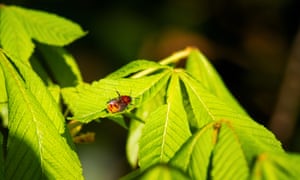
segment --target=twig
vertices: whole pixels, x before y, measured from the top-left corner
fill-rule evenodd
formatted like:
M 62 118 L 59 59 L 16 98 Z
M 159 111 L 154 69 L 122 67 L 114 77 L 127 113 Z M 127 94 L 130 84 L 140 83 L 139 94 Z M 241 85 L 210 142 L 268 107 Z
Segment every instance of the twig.
M 294 132 L 296 124 L 297 117 L 299 112 L 300 98 L 300 30 L 299 28 L 293 44 L 291 52 L 286 69 L 285 75 L 279 93 L 277 102 L 275 106 L 274 112 L 271 118 L 270 125 L 270 129 L 274 132 L 278 139 L 282 142 L 284 146 L 288 146 L 290 142 Z

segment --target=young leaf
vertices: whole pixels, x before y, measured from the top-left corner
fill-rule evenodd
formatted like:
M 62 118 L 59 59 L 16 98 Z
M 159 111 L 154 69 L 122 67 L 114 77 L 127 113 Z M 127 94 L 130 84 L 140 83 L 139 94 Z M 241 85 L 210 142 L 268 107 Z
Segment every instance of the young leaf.
M 219 122 L 209 124 L 200 130 L 197 131 L 181 148 L 170 162 L 170 164 L 183 170 L 184 172 L 188 173 L 191 179 L 247 179 L 249 174 L 248 165 L 245 158 L 243 154 L 243 150 L 239 142 L 239 140 L 234 133 L 229 124 L 226 122 L 219 121 Z
M 42 81 L 32 69 L 21 61 L 16 60 L 11 58 L 11 60 L 15 63 L 13 64 L 17 67 L 21 77 L 23 78 L 26 83 L 26 86 L 30 92 L 34 95 L 36 99 L 42 107 L 47 113 L 47 116 L 51 119 L 59 133 L 64 134 L 65 132 L 64 125 L 65 120 L 63 116 L 60 111 L 59 106 L 54 99 L 52 95 Z
M 131 120 L 129 128 L 128 136 L 126 146 L 126 153 L 129 164 L 134 168 L 138 167 L 137 166 L 138 158 L 138 154 L 139 148 L 138 143 L 140 139 L 144 125 L 144 124 L 140 122 L 135 120 Z
M 19 21 L 18 17 L 13 13 L 9 7 L 9 6 L 4 5 L 0 5 L 0 44 L 3 49 L 14 57 L 20 59 L 24 61 L 27 61 L 31 55 L 34 49 L 34 45 L 31 41 L 31 37 L 27 34 L 27 32 L 24 28 L 22 23 Z
M 136 167 L 138 162 L 138 157 L 139 147 L 138 143 L 139 143 L 144 125 L 144 123 L 139 122 L 134 119 L 131 119 L 130 124 L 127 141 L 126 148 L 127 157 L 129 162 L 132 167 Z M 150 114 L 160 106 L 164 104 L 165 104 L 165 96 L 166 92 L 165 91 L 166 87 L 163 87 L 160 92 L 157 93 L 153 98 L 149 99 L 143 103 L 143 105 L 139 107 L 135 113 L 136 116 L 144 121 L 148 118 Z
M 249 176 L 249 170 L 245 155 L 244 156 L 245 152 L 240 143 L 239 137 L 238 137 L 230 123 L 231 122 L 227 122 L 222 121 L 214 124 L 213 129 L 217 133 L 217 137 L 213 137 L 213 139 L 216 138 L 216 143 L 215 147 L 213 151 L 210 173 L 211 178 L 218 179 L 247 179 Z M 192 171 L 196 173 L 196 170 Z
M 19 20 L 23 27 L 29 35 L 32 38 L 42 43 L 51 45 L 60 46 L 64 46 L 69 44 L 75 40 L 87 34 L 82 30 L 80 26 L 75 23 L 71 21 L 53 14 L 36 10 L 27 9 L 15 6 L 9 6 L 8 8 Z M 21 29 L 16 29 L 19 30 Z
M 29 71 L 27 66 L 22 67 L 20 64 L 17 64 L 19 72 L 16 70 L 1 52 L 0 57 L 0 63 L 5 75 L 8 98 L 9 121 L 8 126 L 9 130 L 7 150 L 7 156 L 5 160 L 5 173 L 7 179 L 83 179 L 82 172 L 78 158 L 73 150 L 71 150 L 65 140 L 60 134 L 52 119 L 48 115 L 54 109 L 46 109 L 50 106 L 43 105 L 47 101 L 51 104 L 49 100 L 42 100 L 47 96 L 41 92 L 41 84 Z M 17 73 L 22 72 L 22 77 Z M 22 78 L 26 79 L 26 85 Z M 37 93 L 39 93 L 39 99 L 37 99 Z M 36 83 L 36 87 L 31 87 Z M 49 97 L 52 98 L 51 94 Z
M 250 164 L 253 158 L 258 154 L 265 151 L 282 152 L 283 150 L 280 143 L 273 134 L 261 125 L 258 124 L 247 115 L 234 108 L 231 103 L 227 104 L 221 99 L 215 96 L 205 88 L 196 80 L 185 73 L 180 73 L 180 77 L 184 84 L 186 88 L 189 98 L 195 119 L 190 119 L 190 124 L 196 128 L 200 128 L 211 122 L 215 122 L 221 120 L 225 120 L 230 122 L 240 140 L 242 146 L 245 152 L 246 157 L 249 164 Z
M 126 65 L 122 67 L 116 71 L 108 75 L 106 78 L 116 79 L 123 78 L 134 73 L 147 69 L 151 68 L 155 70 L 156 69 L 167 68 L 167 66 L 164 66 L 158 63 L 152 61 L 142 60 L 135 60 L 137 61 L 133 61 Z
M 141 168 L 145 169 L 155 164 L 160 163 L 164 163 L 168 162 L 170 158 L 172 158 L 174 154 L 187 139 L 190 135 L 187 118 L 183 107 L 181 94 L 179 80 L 176 71 L 172 76 L 171 81 L 168 87 L 167 98 L 167 104 L 159 107 L 149 117 L 146 121 L 142 134 L 140 141 L 139 163 Z
M 63 97 L 66 103 L 70 108 L 74 115 L 73 119 L 86 123 L 97 118 L 111 116 L 111 114 L 107 112 L 107 104 L 110 99 L 118 98 L 117 91 L 122 95 L 127 95 L 133 97 L 132 103 L 128 105 L 128 109 L 137 107 L 141 105 L 141 103 L 154 96 L 161 88 L 165 84 L 169 77 L 169 71 L 165 71 L 158 74 L 141 78 L 129 79 L 124 78 L 118 79 L 101 79 L 100 81 L 92 83 L 91 85 L 87 84 L 81 84 L 74 88 L 64 88 L 62 91 Z
M 228 103 L 230 103 L 235 109 L 241 113 L 246 113 L 245 111 L 235 99 L 231 93 L 229 92 L 218 73 L 207 59 L 199 50 L 195 49 L 190 52 L 190 54 L 186 63 L 186 71 L 192 75 L 195 78 L 200 81 L 202 85 L 206 88 L 213 94 L 222 99 Z
M 256 180 L 267 180 L 286 179 L 298 179 L 300 176 L 300 172 L 299 168 L 300 158 L 299 154 L 277 153 L 262 153 L 257 157 L 253 170 L 252 174 L 251 179 Z
M 183 72 L 180 74 L 180 78 L 181 78 L 183 82 L 188 95 L 189 100 L 192 112 L 189 112 L 195 116 L 194 118 L 189 119 L 189 122 L 193 128 L 200 128 L 209 123 L 215 120 L 216 120 L 214 116 L 210 111 L 211 111 L 209 106 L 204 102 L 204 98 L 208 95 L 207 99 L 208 99 L 212 96 L 210 92 L 208 91 L 203 90 L 202 85 L 195 80 L 193 79 Z M 219 100 L 215 98 L 210 98 L 218 101 L 212 103 L 216 106 Z M 218 109 L 222 109 L 221 105 Z
M 82 82 L 82 77 L 79 69 L 75 60 L 71 54 L 67 52 L 64 48 L 60 47 L 38 44 L 37 48 L 41 51 L 42 56 L 44 57 L 45 64 L 47 65 L 47 69 L 49 69 L 54 80 L 56 82 L 62 87 L 75 86 Z
M 170 164 L 180 169 L 194 179 L 208 179 L 207 175 L 210 168 L 210 158 L 212 155 L 212 150 L 215 145 L 212 140 L 213 128 L 213 124 L 211 123 L 194 133 L 181 147 L 176 153 L 169 163 Z
M 151 180 L 155 179 L 172 180 L 187 180 L 191 178 L 189 178 L 179 170 L 175 168 L 169 166 L 163 165 L 158 165 L 156 166 L 155 166 L 146 171 L 141 177 L 142 180 Z

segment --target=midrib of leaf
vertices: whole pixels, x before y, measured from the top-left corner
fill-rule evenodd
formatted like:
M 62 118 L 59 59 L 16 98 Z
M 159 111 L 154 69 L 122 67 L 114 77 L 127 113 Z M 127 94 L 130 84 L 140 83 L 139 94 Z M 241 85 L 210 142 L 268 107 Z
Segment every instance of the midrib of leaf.
M 163 157 L 165 150 L 166 142 L 169 128 L 172 128 L 169 124 L 170 121 L 181 121 L 180 123 L 182 126 L 181 132 L 176 132 L 181 134 L 184 138 L 181 140 L 177 139 L 178 143 L 181 145 L 184 143 L 187 138 L 191 135 L 189 130 L 187 117 L 184 110 L 182 101 L 181 90 L 179 82 L 178 72 L 175 69 L 172 75 L 170 82 L 168 86 L 167 95 L 167 110 L 165 123 L 163 133 L 163 139 L 161 147 L 160 162 L 164 162 L 164 158 Z M 172 115 L 171 113 L 176 113 L 175 115 L 178 119 L 170 119 Z M 174 148 L 175 152 L 176 152 L 179 147 Z M 177 114 L 177 113 L 181 113 L 179 114 L 181 115 Z
M 215 116 L 214 116 L 209 108 L 203 100 L 199 93 L 200 92 L 197 92 L 193 85 L 189 84 L 189 83 L 188 81 L 184 82 L 186 83 L 190 86 L 189 87 L 197 98 L 202 105 L 205 109 L 208 114 L 209 114 L 213 121 L 217 121 L 216 120 Z
M 20 142 L 29 144 L 27 145 L 35 149 L 34 146 L 37 145 L 37 155 L 39 159 L 39 163 L 32 163 L 37 167 L 41 166 L 41 172 L 38 171 L 33 174 L 37 175 L 39 173 L 51 173 L 44 170 L 50 170 L 49 161 L 49 154 L 44 154 L 43 148 L 49 148 L 49 142 L 44 142 L 44 133 L 45 133 L 45 137 L 48 137 L 47 141 L 55 140 L 54 144 L 58 146 L 54 148 L 68 148 L 68 147 L 59 135 L 54 125 L 37 101 L 28 89 L 24 88 L 25 86 L 17 73 L 1 52 L 0 64 L 7 69 L 5 69 L 5 74 L 7 81 L 9 92 L 9 102 L 10 110 L 9 114 L 10 118 L 9 125 L 9 129 L 8 154 L 6 168 L 12 168 L 8 175 L 14 176 L 24 172 L 24 168 L 29 168 L 27 167 L 19 166 L 20 164 L 16 165 L 22 169 L 17 172 L 19 173 L 10 172 L 16 170 L 15 164 L 17 160 L 19 160 L 18 163 L 21 163 L 22 159 L 17 159 L 15 157 L 12 153 L 19 150 L 24 154 L 25 154 L 32 149 L 27 148 L 19 149 L 17 142 L 12 140 L 20 138 Z M 65 162 L 72 160 L 69 164 L 72 168 L 65 167 L 63 172 L 57 173 L 57 169 L 51 169 L 57 174 L 48 174 L 57 177 L 63 174 L 67 177 L 73 176 L 78 178 L 80 173 L 80 168 L 78 168 L 78 161 L 71 154 L 66 154 L 68 150 L 64 149 L 61 153 L 62 159 L 59 161 L 56 159 L 53 165 L 56 165 L 55 168 L 61 168 L 66 165 Z M 55 158 L 56 154 L 47 150 L 51 154 L 51 158 Z M 29 136 L 34 129 L 34 137 Z M 32 174 L 32 170 L 25 174 L 27 175 Z M 50 130 L 47 132 L 43 132 L 44 129 L 46 131 Z M 39 122 L 42 118 L 43 122 Z M 46 123 L 48 127 L 45 127 Z M 26 161 L 22 162 L 26 164 Z M 27 120 L 31 120 L 31 122 Z
M 170 108 L 170 104 L 167 105 L 167 109 L 166 118 L 167 116 L 165 123 L 164 123 L 165 125 L 164 126 L 162 140 L 161 148 L 160 157 L 160 162 L 164 162 L 164 158 L 163 157 L 165 149 L 165 144 L 167 132 L 168 125 L 169 119 Z
M 34 112 L 35 112 L 32 107 L 32 103 L 34 103 L 28 99 L 28 96 L 24 89 L 20 79 L 16 73 L 13 69 L 11 65 L 5 60 L 7 58 L 4 58 L 2 52 L 1 55 L 1 59 L 4 64 L 5 62 L 5 67 L 8 72 L 9 70 L 10 76 L 10 78 L 13 78 L 15 83 L 18 87 L 19 91 L 22 95 L 23 99 L 26 102 L 22 104 L 26 106 L 29 113 L 36 125 L 37 122 L 36 117 Z M 42 147 L 41 149 L 42 136 L 40 136 L 39 130 L 37 126 L 33 129 L 36 129 L 35 134 L 38 136 L 36 136 L 38 139 L 38 150 L 39 156 L 38 154 L 39 159 L 39 163 L 41 163 L 42 169 L 43 172 L 44 168 L 44 164 L 42 158 Z M 11 129 L 10 127 L 14 119 L 10 118 L 11 120 L 9 121 L 8 128 Z M 13 131 L 10 131 L 10 135 L 12 135 Z M 9 105 L 13 106 L 14 102 L 13 104 L 9 103 Z M 7 73 L 6 76 L 7 78 Z M 22 117 L 23 119 L 23 114 Z M 11 107 L 10 109 L 12 109 Z M 8 164 L 7 166 L 9 166 Z M 25 134 L 25 131 L 24 132 Z
M 57 103 L 56 103 L 54 98 L 43 83 L 41 79 L 38 76 L 30 67 L 26 65 L 22 62 L 11 58 L 16 67 L 18 67 L 19 72 L 26 83 L 27 87 L 30 91 L 36 98 L 36 99 L 42 107 L 45 113 L 50 120 L 51 118 L 53 123 L 57 129 L 61 134 L 65 133 L 64 124 L 64 118 L 62 114 L 61 115 L 60 110 Z
M 173 72 L 171 79 L 168 85 L 167 96 L 167 104 L 159 106 L 155 111 L 151 113 L 147 119 L 144 127 L 140 141 L 140 150 L 139 154 L 140 162 L 140 167 L 144 169 L 154 164 L 159 163 L 164 163 L 168 162 L 170 158 L 172 158 L 175 153 L 191 134 L 188 125 L 187 117 L 184 110 L 182 100 L 178 76 L 176 72 Z
M 211 121 L 215 121 L 218 120 L 211 110 L 207 103 L 204 101 L 202 96 L 206 96 L 210 94 L 208 90 L 206 93 L 207 94 L 201 93 L 203 90 L 199 88 L 203 88 L 200 83 L 195 83 L 196 81 L 190 78 L 192 78 L 193 77 L 189 77 L 189 75 L 184 72 L 181 72 L 179 75 L 181 80 L 183 81 L 188 93 L 189 101 L 191 102 L 191 106 L 195 115 L 195 119 L 197 120 L 197 124 L 192 124 L 192 126 L 197 126 L 195 127 L 200 128 L 202 127 L 207 123 Z M 205 113 L 211 118 L 209 119 L 205 119 L 202 114 L 200 114 L 198 109 L 195 109 L 196 103 L 194 102 L 198 100 L 199 103 L 200 101 L 201 107 L 202 109 L 203 107 L 204 113 Z

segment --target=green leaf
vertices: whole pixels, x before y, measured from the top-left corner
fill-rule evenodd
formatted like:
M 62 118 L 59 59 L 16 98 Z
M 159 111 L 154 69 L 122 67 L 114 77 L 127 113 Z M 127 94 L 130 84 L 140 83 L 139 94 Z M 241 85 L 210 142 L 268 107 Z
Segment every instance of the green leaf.
M 7 102 L 7 97 L 5 85 L 5 80 L 4 75 L 1 67 L 0 70 L 0 104 L 2 104 L 6 102 Z
M 253 158 L 258 154 L 265 151 L 282 152 L 283 150 L 280 143 L 273 134 L 261 125 L 258 124 L 247 115 L 234 108 L 236 107 L 229 103 L 228 104 L 221 99 L 215 96 L 192 77 L 185 73 L 181 73 L 180 77 L 183 82 L 188 94 L 192 109 L 195 119 L 189 119 L 191 125 L 196 128 L 200 128 L 211 122 L 215 122 L 221 120 L 226 120 L 231 124 L 240 140 L 242 146 L 245 152 L 246 158 L 248 163 L 250 164 Z
M 172 76 L 171 81 L 169 84 L 167 94 L 167 104 L 159 107 L 148 118 L 143 129 L 142 135 L 140 141 L 139 163 L 141 168 L 144 169 L 155 164 L 160 163 L 164 163 L 168 162 L 170 158 L 172 158 L 174 154 L 187 139 L 190 135 L 190 131 L 188 125 L 187 117 L 183 107 L 181 94 L 179 80 L 176 71 Z
M 7 179 L 83 179 L 82 175 L 82 171 L 79 160 L 76 154 L 67 143 L 65 138 L 61 136 L 60 132 L 63 132 L 59 120 L 59 112 L 54 112 L 53 102 L 54 100 L 42 83 L 28 66 L 24 65 L 19 61 L 14 61 L 20 64 L 14 64 L 18 67 L 17 71 L 1 52 L 0 57 L 0 63 L 5 75 L 8 98 L 9 121 L 8 126 L 9 130 L 7 150 L 7 156 L 5 160 L 5 171 Z M 22 76 L 18 73 L 20 72 Z
M 1 5 L 0 8 L 0 44 L 3 49 L 14 57 L 20 59 L 24 61 L 27 61 L 31 55 L 34 49 L 34 45 L 31 41 L 31 37 L 26 33 L 28 32 L 24 29 L 23 25 L 18 18 L 15 13 L 11 11 L 10 7 L 5 5 Z
M 51 79 L 47 73 L 45 68 L 41 65 L 40 61 L 34 56 L 33 55 L 30 59 L 30 63 L 32 67 L 33 70 L 38 74 L 39 78 L 41 78 L 49 91 L 53 97 L 56 103 L 59 104 L 60 104 L 60 97 L 61 99 L 60 92 L 60 86 L 59 86 L 53 83 Z
M 65 128 L 66 124 L 65 123 L 65 119 L 62 114 L 59 106 L 60 98 L 60 89 L 61 88 L 56 85 L 52 84 L 51 86 L 46 87 L 45 85 L 36 73 L 22 62 L 14 59 L 10 59 L 15 63 L 13 64 L 17 67 L 20 74 L 25 81 L 28 88 L 32 93 L 46 112 L 48 116 L 52 121 L 57 129 L 59 133 L 67 139 L 67 141 L 72 148 L 74 148 L 74 145 L 72 139 L 68 134 L 68 132 Z
M 0 133 L 0 179 L 5 179 L 4 170 L 4 161 L 3 157 L 4 159 L 3 149 L 4 145 L 3 147 L 3 137 L 1 131 Z
M 264 180 L 291 179 L 299 179 L 300 175 L 299 165 L 300 161 L 300 156 L 299 154 L 279 153 L 262 153 L 257 157 L 253 170 L 252 174 L 251 179 L 256 180 Z
M 175 168 L 165 165 L 158 165 L 153 167 L 152 167 L 145 172 L 140 178 L 142 180 L 152 180 L 156 179 L 171 180 L 187 180 L 191 178 L 189 178 L 179 170 Z
M 188 173 L 191 179 L 245 179 L 249 176 L 249 172 L 248 165 L 244 156 L 244 152 L 234 131 L 227 122 L 218 121 L 218 122 L 209 124 L 200 130 L 197 131 L 181 148 L 170 162 L 170 164 L 174 166 L 179 168 L 185 172 Z
M 8 110 L 7 103 L 3 103 L 1 104 L 0 105 L 0 118 L 2 121 L 1 125 L 6 128 L 8 125 Z
M 30 64 L 32 68 L 38 75 L 43 81 L 45 84 L 45 85 L 49 86 L 54 84 L 52 80 L 51 81 L 51 77 L 48 74 L 47 70 L 45 69 L 41 63 L 41 61 L 34 55 L 32 56 L 31 56 L 30 60 Z
M 15 14 L 22 25 L 22 30 L 24 27 L 26 31 L 30 37 L 42 43 L 52 45 L 60 46 L 64 46 L 69 44 L 75 40 L 87 34 L 82 30 L 80 26 L 75 23 L 51 13 L 28 9 L 15 6 L 8 6 L 8 10 Z M 21 29 L 17 29 L 18 31 Z
M 108 116 L 107 118 L 115 122 L 121 126 L 122 127 L 126 129 L 128 129 L 128 126 L 125 121 L 123 116 L 119 114 L 118 115 L 112 116 Z
M 56 82 L 62 87 L 75 86 L 82 82 L 82 77 L 79 69 L 75 60 L 71 54 L 67 52 L 64 48 L 60 47 L 51 46 L 40 44 L 38 44 L 38 48 L 41 52 L 42 56 L 44 57 L 44 61 L 47 66 L 48 67 L 44 67 L 49 70 L 51 74 L 51 77 L 53 77 L 55 82 Z
M 21 77 L 26 83 L 26 87 L 33 95 L 39 103 L 43 109 L 47 112 L 47 115 L 51 120 L 54 124 L 57 130 L 62 134 L 64 134 L 64 130 L 65 120 L 63 116 L 60 111 L 59 106 L 56 102 L 52 95 L 41 79 L 37 75 L 30 67 L 26 65 L 21 61 L 16 60 L 11 58 L 11 59 L 16 67 L 17 67 Z
M 168 165 L 163 164 L 159 164 L 151 167 L 142 173 L 138 170 L 134 171 L 126 176 L 121 178 L 120 180 L 134 180 L 138 179 L 143 180 L 153 180 L 157 179 L 168 180 L 186 180 L 190 179 L 188 176 L 178 169 Z
M 0 67 L 0 119 L 2 120 L 2 124 L 0 124 L 4 127 L 7 127 L 8 120 L 7 107 L 7 95 L 6 91 L 5 80 L 3 72 L 1 66 Z
M 126 147 L 126 151 L 127 157 L 129 162 L 132 167 L 136 167 L 138 162 L 138 158 L 139 146 L 138 144 L 140 140 L 142 132 L 142 128 L 144 127 L 144 123 L 139 123 L 141 122 L 134 120 L 136 119 L 131 119 L 130 124 L 127 141 Z M 143 103 L 143 105 L 138 108 L 135 113 L 136 116 L 144 121 L 148 118 L 150 114 L 160 106 L 164 104 L 165 104 L 166 84 L 161 90 L 161 91 L 157 93 L 154 97 L 149 99 Z
M 129 128 L 128 136 L 126 146 L 126 153 L 129 164 L 134 168 L 138 167 L 137 166 L 138 158 L 138 154 L 139 148 L 138 144 L 141 137 L 143 126 L 144 128 L 144 124 L 140 122 L 135 120 L 131 120 Z
M 188 112 L 194 115 L 194 118 L 189 119 L 189 122 L 192 127 L 197 128 L 201 128 L 207 124 L 215 120 L 216 120 L 214 115 L 212 114 L 210 108 L 212 108 L 207 106 L 210 104 L 206 104 L 205 99 L 213 99 L 217 102 L 214 103 L 215 104 L 219 103 L 218 102 L 220 100 L 213 96 L 210 92 L 203 88 L 202 84 L 201 84 L 185 73 L 183 71 L 180 75 L 180 79 L 181 78 L 183 82 L 188 95 L 188 100 L 191 107 L 192 112 Z
M 175 155 L 171 160 L 169 164 L 178 168 L 187 173 L 191 177 L 193 177 L 193 179 L 208 179 L 208 177 L 207 177 L 210 165 L 210 159 L 214 145 L 213 140 L 212 142 L 213 128 L 213 124 L 211 123 L 196 132 L 187 140 L 185 144 L 181 146 L 181 148 L 177 151 Z
M 56 85 L 50 85 L 52 86 L 48 86 L 48 88 L 47 88 L 54 99 L 54 101 L 57 103 L 55 104 L 60 104 L 60 98 L 61 98 L 60 94 L 61 90 L 60 86 Z
M 212 179 L 237 179 L 235 180 L 247 179 L 249 176 L 249 170 L 245 155 L 244 154 L 245 152 L 241 145 L 240 140 L 230 123 L 231 122 L 227 122 L 222 121 L 214 124 L 214 131 L 219 134 L 212 138 L 216 138 L 216 144 L 213 150 L 212 163 L 211 167 L 212 167 L 210 174 Z M 196 169 L 192 171 L 195 173 Z
M 91 85 L 87 84 L 81 84 L 74 88 L 66 88 L 62 89 L 62 92 L 64 100 L 71 110 L 74 115 L 73 119 L 86 123 L 97 118 L 111 116 L 112 114 L 107 112 L 107 102 L 112 99 L 118 97 L 117 91 L 122 95 L 130 95 L 133 99 L 131 103 L 128 107 L 128 110 L 130 110 L 141 105 L 141 103 L 152 97 L 159 91 L 169 78 L 169 71 L 165 71 L 158 74 L 141 78 L 129 79 L 124 78 L 118 79 L 101 79 L 100 81 L 94 82 Z
M 106 78 L 117 79 L 121 78 L 126 77 L 134 73 L 136 73 L 143 70 L 151 68 L 154 70 L 157 69 L 167 68 L 167 66 L 164 66 L 158 63 L 152 61 L 144 60 L 135 60 L 137 61 L 133 61 L 126 65 L 122 67 L 116 71 L 108 75 Z
M 211 64 L 208 60 L 200 51 L 195 49 L 196 50 L 192 50 L 188 58 L 186 65 L 186 71 L 199 81 L 200 81 L 202 85 L 206 88 L 213 94 L 222 99 L 227 103 L 232 105 L 235 109 L 241 113 L 245 113 L 246 114 L 245 110 L 244 110 L 233 96 L 226 87 L 218 73 Z

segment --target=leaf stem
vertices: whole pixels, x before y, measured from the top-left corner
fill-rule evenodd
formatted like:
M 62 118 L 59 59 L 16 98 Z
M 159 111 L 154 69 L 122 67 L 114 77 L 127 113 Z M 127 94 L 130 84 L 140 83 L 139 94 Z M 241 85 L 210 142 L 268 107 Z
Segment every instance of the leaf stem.
M 172 63 L 176 63 L 182 59 L 187 57 L 191 52 L 192 50 L 196 50 L 198 48 L 192 47 L 188 47 L 184 49 L 174 53 L 170 56 L 166 58 L 161 60 L 159 63 L 162 65 L 166 65 Z M 146 75 L 151 73 L 155 71 L 158 68 L 150 68 L 143 71 L 137 73 L 130 77 L 133 78 L 139 78 Z
M 188 47 L 183 50 L 179 51 L 178 51 L 174 53 L 170 56 L 164 59 L 159 62 L 160 64 L 165 65 L 172 63 L 176 63 L 182 59 L 187 57 L 191 52 L 191 51 L 197 49 L 193 47 Z

